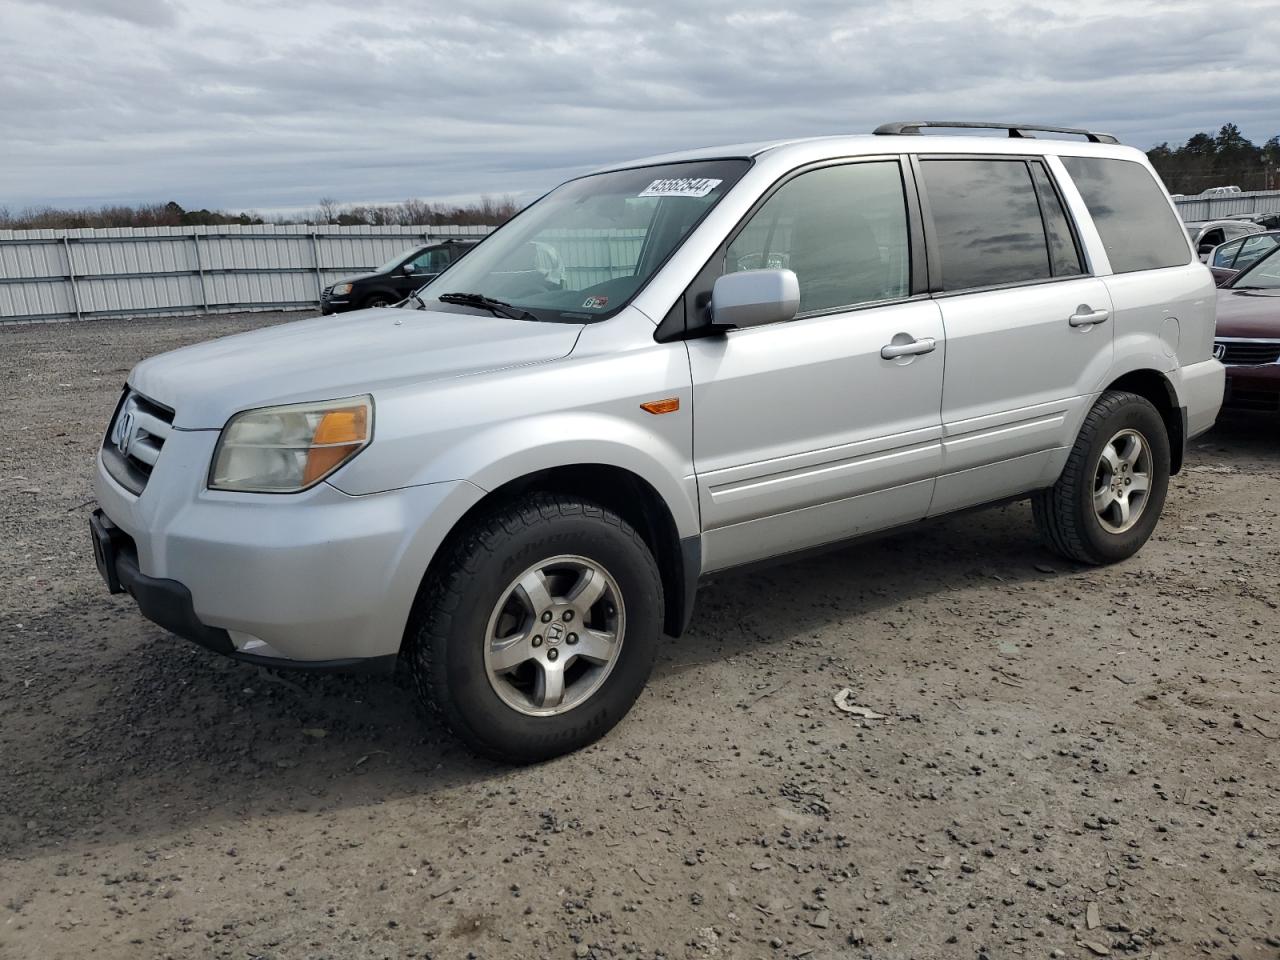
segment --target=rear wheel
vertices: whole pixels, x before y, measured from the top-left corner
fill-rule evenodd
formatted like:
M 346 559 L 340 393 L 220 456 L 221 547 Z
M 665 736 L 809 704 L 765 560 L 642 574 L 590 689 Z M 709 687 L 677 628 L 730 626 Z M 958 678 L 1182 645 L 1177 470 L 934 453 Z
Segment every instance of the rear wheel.
M 479 752 L 511 763 L 542 760 L 579 748 L 602 736 L 628 711 L 649 677 L 662 624 L 662 587 L 656 563 L 641 537 L 618 516 L 594 503 L 539 493 L 505 508 L 476 523 L 461 539 L 425 586 L 411 634 L 410 659 L 418 692 L 459 737 Z
M 1033 512 L 1040 535 L 1047 546 L 1070 559 L 1093 564 L 1111 563 L 1128 558 L 1138 551 L 1154 531 L 1164 504 L 1169 479 L 1170 451 L 1167 429 L 1159 411 L 1144 397 L 1121 391 L 1107 391 L 1098 400 L 1086 418 L 1060 478 L 1054 486 L 1033 496 Z

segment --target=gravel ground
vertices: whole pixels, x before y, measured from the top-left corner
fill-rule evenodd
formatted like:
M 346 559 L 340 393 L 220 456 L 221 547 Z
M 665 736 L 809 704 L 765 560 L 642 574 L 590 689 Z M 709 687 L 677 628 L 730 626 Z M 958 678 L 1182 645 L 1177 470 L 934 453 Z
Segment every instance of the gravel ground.
M 284 318 L 261 315 L 208 319 L 124 321 L 0 328 L 0 958 L 449 958 L 1220 957 L 1280 956 L 1280 545 L 1280 430 L 1261 422 L 1223 427 L 1196 442 L 1155 537 L 1136 559 L 1109 569 L 1074 568 L 1037 547 L 1026 504 L 971 514 L 791 565 L 720 577 L 704 588 L 689 636 L 667 644 L 647 691 L 616 731 L 588 750 L 535 768 L 509 769 L 475 759 L 419 714 L 403 679 L 285 676 L 219 659 L 144 622 L 127 599 L 107 596 L 93 567 L 86 534 L 92 456 L 127 370 L 147 354 Z M 890 719 L 864 722 L 836 709 L 832 698 L 842 689 Z

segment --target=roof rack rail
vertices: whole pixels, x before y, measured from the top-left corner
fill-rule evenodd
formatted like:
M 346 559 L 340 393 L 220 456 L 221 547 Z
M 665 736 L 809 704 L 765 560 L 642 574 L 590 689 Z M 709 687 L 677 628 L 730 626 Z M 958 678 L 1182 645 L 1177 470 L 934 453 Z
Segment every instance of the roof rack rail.
M 953 121 L 899 121 L 883 124 L 874 130 L 875 135 L 920 135 L 924 128 L 1002 129 L 1007 131 L 1010 138 L 1034 138 L 1033 131 L 1077 135 L 1085 137 L 1088 141 L 1094 143 L 1117 144 L 1118 140 L 1114 135 L 1077 128 L 1031 124 L 1017 124 L 993 122 Z

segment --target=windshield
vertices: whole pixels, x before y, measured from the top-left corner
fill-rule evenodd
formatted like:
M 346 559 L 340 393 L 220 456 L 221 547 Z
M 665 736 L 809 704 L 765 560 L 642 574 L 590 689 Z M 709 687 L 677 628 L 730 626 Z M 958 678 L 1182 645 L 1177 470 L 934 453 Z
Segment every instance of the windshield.
M 612 315 L 627 304 L 749 167 L 748 160 L 719 160 L 654 166 L 592 175 L 566 183 L 538 201 L 484 241 L 418 294 L 425 302 L 450 293 L 476 294 L 503 302 L 542 321 L 589 322 Z M 444 309 L 483 310 L 482 306 L 454 304 Z
M 1280 289 L 1280 246 L 1275 246 L 1271 251 L 1234 278 L 1230 285 L 1236 289 Z

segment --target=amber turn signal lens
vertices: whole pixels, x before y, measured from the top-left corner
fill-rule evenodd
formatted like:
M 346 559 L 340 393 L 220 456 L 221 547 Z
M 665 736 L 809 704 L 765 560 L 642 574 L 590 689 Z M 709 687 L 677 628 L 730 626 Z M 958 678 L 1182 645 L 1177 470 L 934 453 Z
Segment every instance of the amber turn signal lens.
M 316 428 L 312 442 L 316 445 L 362 443 L 367 439 L 367 407 L 362 406 L 334 410 L 326 413 Z
M 368 411 L 365 406 L 333 410 L 326 413 L 314 432 L 312 446 L 308 453 L 303 479 L 304 485 L 308 485 L 328 473 L 366 442 L 368 434 Z
M 680 401 L 678 397 L 673 397 L 660 400 L 645 402 L 640 405 L 643 410 L 655 415 L 664 414 L 678 411 L 680 407 Z

